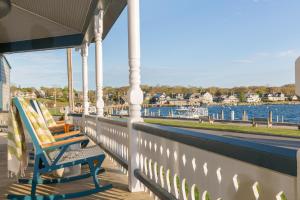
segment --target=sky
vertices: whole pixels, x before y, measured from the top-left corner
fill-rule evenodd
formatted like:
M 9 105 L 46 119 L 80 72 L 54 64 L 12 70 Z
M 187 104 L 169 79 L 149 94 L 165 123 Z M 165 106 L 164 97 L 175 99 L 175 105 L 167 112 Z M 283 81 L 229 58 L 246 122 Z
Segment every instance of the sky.
M 142 84 L 155 85 L 176 85 L 204 87 L 214 86 L 225 87 L 259 85 L 278 86 L 295 82 L 294 62 L 300 54 L 300 28 L 299 24 L 300 16 L 300 0 L 171 0 L 140 0 L 141 28 L 141 78 Z M 58 86 L 67 86 L 67 76 L 66 49 L 57 50 L 10 54 L 6 56 L 12 67 L 11 78 L 12 83 L 23 87 Z M 125 9 L 103 42 L 104 70 L 104 86 L 128 86 L 128 75 L 127 16 L 127 9 Z M 81 60 L 80 53 L 73 51 L 74 86 L 78 89 L 82 88 L 81 68 Z M 89 46 L 89 89 L 95 89 L 95 52 L 94 43 Z

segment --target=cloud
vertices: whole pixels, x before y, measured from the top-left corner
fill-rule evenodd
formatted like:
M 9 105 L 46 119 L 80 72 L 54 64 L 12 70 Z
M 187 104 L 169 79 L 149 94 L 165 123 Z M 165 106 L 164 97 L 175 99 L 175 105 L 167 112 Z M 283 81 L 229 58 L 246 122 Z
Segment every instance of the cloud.
M 270 60 L 287 59 L 296 59 L 299 55 L 300 57 L 300 50 L 290 49 L 286 50 L 270 52 L 259 52 L 249 56 L 248 58 L 238 59 L 232 61 L 233 63 L 246 64 L 252 63 L 259 62 L 263 60 L 270 61 Z
M 300 53 L 293 49 L 289 49 L 291 50 L 282 51 L 278 53 L 278 56 L 281 57 L 292 57 L 300 55 L 298 54 Z

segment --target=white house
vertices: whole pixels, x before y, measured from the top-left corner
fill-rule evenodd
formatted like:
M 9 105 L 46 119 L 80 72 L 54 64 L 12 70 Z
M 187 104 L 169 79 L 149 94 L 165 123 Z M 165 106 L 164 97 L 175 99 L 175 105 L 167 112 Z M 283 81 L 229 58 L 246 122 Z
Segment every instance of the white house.
M 267 101 L 275 102 L 276 101 L 285 101 L 286 99 L 285 94 L 281 93 L 276 93 L 274 94 L 265 94 L 264 96 L 264 100 Z
M 209 104 L 213 102 L 213 98 L 212 94 L 211 94 L 208 92 L 205 92 L 201 93 L 195 93 L 190 95 L 189 99 L 189 103 L 193 105 L 194 104 L 198 104 L 202 103 L 205 104 Z
M 246 102 L 249 103 L 257 103 L 261 101 L 261 99 L 258 94 L 254 94 L 248 93 L 250 94 L 247 94 L 246 98 Z
M 231 95 L 229 96 L 224 98 L 223 96 L 223 100 L 222 103 L 227 104 L 235 104 L 239 102 L 239 100 L 236 95 Z
M 0 111 L 8 111 L 9 107 L 10 89 L 10 71 L 11 67 L 5 57 L 5 56 L 0 54 Z

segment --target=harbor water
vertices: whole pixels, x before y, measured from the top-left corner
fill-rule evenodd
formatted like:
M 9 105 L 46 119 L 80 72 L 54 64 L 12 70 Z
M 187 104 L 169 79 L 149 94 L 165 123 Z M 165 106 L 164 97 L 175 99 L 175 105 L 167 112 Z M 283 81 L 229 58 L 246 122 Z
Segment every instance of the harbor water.
M 223 105 L 223 106 L 217 105 L 219 106 L 208 106 L 208 115 L 220 118 L 223 109 L 224 115 L 224 120 L 230 120 L 232 111 L 234 111 L 234 116 L 235 120 L 242 120 L 243 112 L 246 111 L 249 120 L 253 118 L 267 118 L 269 114 L 269 111 L 272 111 L 273 117 L 273 122 L 281 122 L 300 123 L 300 104 L 279 104 L 281 105 L 275 104 L 277 105 L 247 105 L 227 106 Z M 166 116 L 164 117 L 170 116 L 170 113 L 175 113 L 178 107 L 152 107 L 146 109 L 146 115 L 151 116 Z M 142 114 L 145 115 L 145 110 L 142 108 Z

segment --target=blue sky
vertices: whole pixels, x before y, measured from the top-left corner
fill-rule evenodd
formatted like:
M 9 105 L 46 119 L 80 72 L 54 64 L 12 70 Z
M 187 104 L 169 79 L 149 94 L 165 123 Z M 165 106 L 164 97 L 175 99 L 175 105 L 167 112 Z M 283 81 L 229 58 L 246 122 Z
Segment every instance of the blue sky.
M 213 86 L 225 87 L 255 85 L 266 85 L 275 86 L 294 82 L 294 61 L 300 54 L 300 25 L 298 27 L 300 0 L 190 0 L 186 1 L 172 0 L 141 0 L 141 65 L 142 84 L 157 85 L 171 85 L 200 86 L 204 87 Z M 11 81 L 15 84 L 23 86 L 63 86 L 67 84 L 66 65 L 66 50 L 61 50 L 12 54 L 7 56 L 12 66 Z M 124 11 L 105 40 L 103 48 L 104 56 L 104 86 L 123 86 L 128 85 L 127 30 L 127 10 Z M 73 52 L 74 84 L 76 88 L 81 88 L 81 60 L 79 52 Z M 95 89 L 94 67 L 94 45 L 91 43 L 89 50 L 89 89 Z

